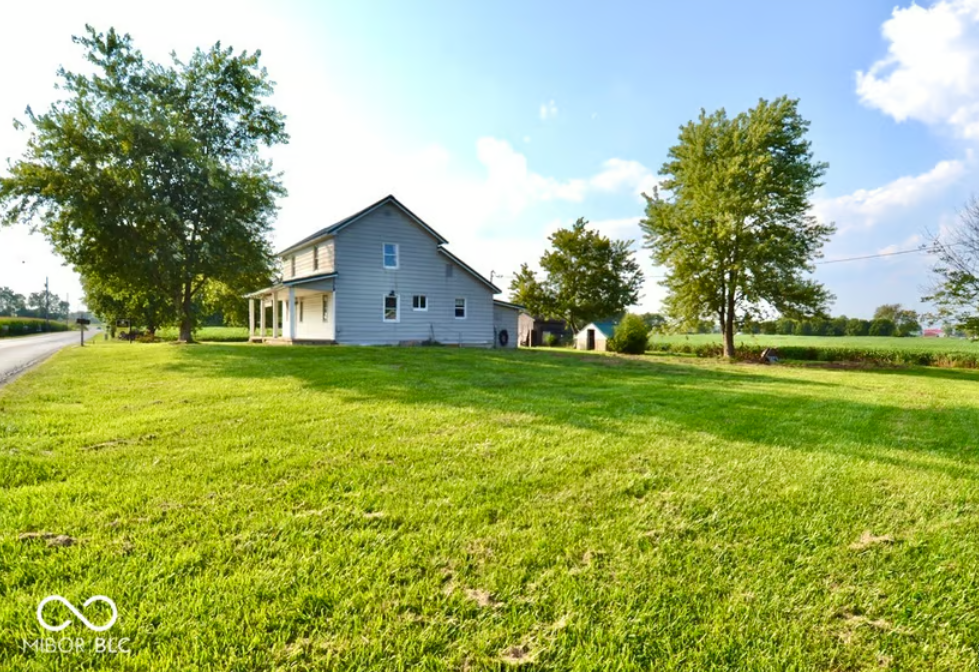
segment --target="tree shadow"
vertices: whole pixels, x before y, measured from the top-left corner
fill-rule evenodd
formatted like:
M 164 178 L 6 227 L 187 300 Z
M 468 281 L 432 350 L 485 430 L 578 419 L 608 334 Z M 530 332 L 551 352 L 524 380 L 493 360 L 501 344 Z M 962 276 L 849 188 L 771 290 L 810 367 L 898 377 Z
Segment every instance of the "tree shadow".
M 337 403 L 378 400 L 409 406 L 464 408 L 483 413 L 487 422 L 515 421 L 586 431 L 643 442 L 657 431 L 640 419 L 651 418 L 682 431 L 710 435 L 733 444 L 754 444 L 811 452 L 824 452 L 979 481 L 979 453 L 974 437 L 979 421 L 979 409 L 973 406 L 937 407 L 923 406 L 921 392 L 900 405 L 866 399 L 868 393 L 852 387 L 852 377 L 864 373 L 890 375 L 911 385 L 929 379 L 969 382 L 979 379 L 974 372 L 939 369 L 832 371 L 832 380 L 801 380 L 795 376 L 772 375 L 763 367 L 732 366 L 722 367 L 638 357 L 631 358 L 546 351 L 473 351 L 444 348 L 336 348 L 211 345 L 180 350 L 179 360 L 166 367 L 184 375 L 253 380 L 257 395 L 285 394 L 297 380 L 303 387 L 328 393 Z

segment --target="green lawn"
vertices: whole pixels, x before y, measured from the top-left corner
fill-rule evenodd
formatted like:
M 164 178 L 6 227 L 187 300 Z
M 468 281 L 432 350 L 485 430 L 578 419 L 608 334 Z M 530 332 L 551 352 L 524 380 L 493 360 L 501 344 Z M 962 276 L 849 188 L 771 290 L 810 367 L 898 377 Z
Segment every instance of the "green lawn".
M 979 660 L 979 372 L 947 369 L 834 370 L 731 364 L 664 356 L 630 359 L 570 352 L 101 343 L 65 351 L 0 391 L 0 670 L 694 670 L 976 670 Z M 40 600 L 53 593 L 79 605 L 92 595 L 107 595 L 118 604 L 119 620 L 107 635 L 130 638 L 129 655 L 20 653 L 20 641 L 44 637 L 34 615 Z M 70 536 L 71 545 L 20 537 L 31 531 Z M 52 624 L 73 617 L 56 603 L 48 607 Z M 103 623 L 109 612 L 94 604 L 84 614 Z M 92 637 L 77 621 L 63 635 Z

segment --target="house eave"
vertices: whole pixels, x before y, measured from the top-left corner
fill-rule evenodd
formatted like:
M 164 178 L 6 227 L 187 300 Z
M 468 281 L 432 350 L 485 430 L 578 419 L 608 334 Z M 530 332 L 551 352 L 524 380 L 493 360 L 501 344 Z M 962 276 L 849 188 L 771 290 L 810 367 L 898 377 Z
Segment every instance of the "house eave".
M 497 294 L 503 291 L 464 262 L 443 247 L 439 246 L 436 250 L 445 256 L 455 263 L 489 288 L 493 294 Z

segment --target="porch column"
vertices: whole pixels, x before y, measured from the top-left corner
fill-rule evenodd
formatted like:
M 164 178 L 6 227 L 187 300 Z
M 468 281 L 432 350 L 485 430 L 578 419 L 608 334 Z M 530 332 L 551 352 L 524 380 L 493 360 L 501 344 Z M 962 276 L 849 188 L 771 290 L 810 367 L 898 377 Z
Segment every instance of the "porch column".
M 249 311 L 249 341 L 255 334 L 255 301 L 252 297 L 248 299 Z
M 264 296 L 259 300 L 260 306 L 260 314 L 259 319 L 260 331 L 260 335 L 263 340 L 266 336 L 265 296 Z
M 277 292 L 272 292 L 272 339 L 278 338 L 279 310 Z
M 289 322 L 289 335 L 292 340 L 296 338 L 297 319 L 296 312 L 295 288 L 290 286 L 288 290 Z

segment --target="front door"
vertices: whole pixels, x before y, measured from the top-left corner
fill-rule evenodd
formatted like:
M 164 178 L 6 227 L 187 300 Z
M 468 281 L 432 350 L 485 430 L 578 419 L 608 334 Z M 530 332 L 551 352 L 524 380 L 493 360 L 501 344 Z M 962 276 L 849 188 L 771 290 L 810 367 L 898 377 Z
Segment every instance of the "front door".
M 588 329 L 586 336 L 586 350 L 595 350 L 595 329 Z

